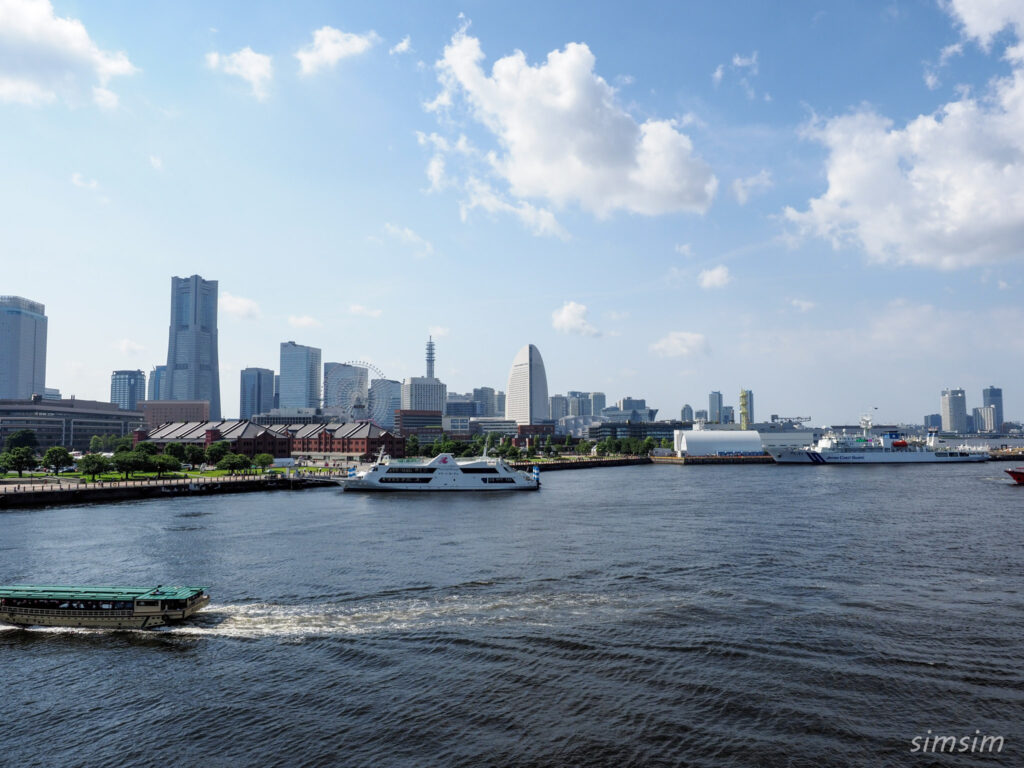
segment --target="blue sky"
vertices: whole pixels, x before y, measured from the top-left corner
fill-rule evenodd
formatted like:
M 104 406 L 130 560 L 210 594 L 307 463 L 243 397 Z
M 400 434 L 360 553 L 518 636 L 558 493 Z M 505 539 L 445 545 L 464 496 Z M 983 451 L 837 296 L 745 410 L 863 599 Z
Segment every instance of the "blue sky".
M 286 339 L 322 347 L 324 361 L 368 360 L 394 378 L 421 374 L 427 333 L 438 342 L 438 374 L 453 391 L 505 385 L 511 360 L 522 344 L 535 343 L 544 355 L 551 393 L 575 389 L 644 397 L 665 416 L 677 416 L 683 402 L 704 408 L 712 388 L 735 406 L 740 387 L 754 389 L 757 414 L 806 415 L 817 423 L 848 422 L 875 406 L 881 419 L 913 421 L 939 409 L 939 390 L 963 385 L 973 408 L 988 384 L 1003 386 L 1007 418 L 1024 417 L 1021 255 L 1024 220 L 1024 4 L 994 0 L 750 3 L 221 3 L 35 2 L 0 0 L 0 247 L 2 291 L 44 302 L 50 318 L 47 384 L 83 398 L 108 399 L 110 370 L 158 365 L 166 355 L 170 276 L 197 273 L 220 282 L 221 389 L 225 415 L 237 413 L 238 371 L 248 365 L 277 368 L 278 344 Z

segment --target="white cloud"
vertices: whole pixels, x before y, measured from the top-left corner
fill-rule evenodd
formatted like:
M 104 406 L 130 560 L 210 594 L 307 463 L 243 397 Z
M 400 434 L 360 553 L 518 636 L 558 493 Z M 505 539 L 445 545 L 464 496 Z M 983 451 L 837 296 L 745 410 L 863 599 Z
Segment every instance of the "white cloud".
M 260 308 L 257 302 L 247 298 L 236 296 L 227 292 L 223 292 L 220 297 L 219 306 L 229 315 L 237 319 L 254 318 L 260 315 Z
M 758 52 L 755 50 L 750 56 L 745 57 L 737 53 L 733 55 L 732 64 L 734 68 L 747 70 L 752 75 L 758 75 Z
M 852 245 L 863 249 L 872 261 L 952 269 L 1019 258 L 1024 237 L 1024 83 L 1024 69 L 1018 68 L 1008 77 L 994 80 L 987 97 L 980 100 L 967 96 L 942 106 L 936 113 L 915 118 L 903 128 L 894 128 L 892 121 L 867 108 L 811 126 L 807 133 L 828 148 L 827 168 L 828 188 L 821 196 L 810 200 L 805 212 L 787 208 L 784 215 L 803 234 L 826 238 L 837 248 Z
M 329 26 L 325 26 L 313 32 L 313 41 L 296 52 L 295 57 L 300 61 L 300 70 L 303 75 L 312 75 L 323 69 L 334 67 L 341 59 L 359 55 L 367 51 L 381 40 L 374 30 L 364 34 L 347 33 Z
M 509 201 L 488 184 L 472 176 L 466 182 L 467 199 L 460 204 L 460 216 L 463 221 L 467 219 L 469 211 L 480 208 L 490 213 L 507 213 L 517 218 L 536 235 L 552 236 L 568 240 L 568 234 L 561 226 L 552 212 L 543 208 L 538 208 L 523 200 L 515 204 Z
M 606 316 L 613 321 L 617 321 L 627 319 L 630 315 L 630 311 L 613 311 L 606 312 Z
M 419 235 L 410 228 L 398 226 L 387 222 L 384 226 L 384 230 L 387 235 L 401 243 L 410 247 L 413 255 L 417 258 L 426 258 L 434 253 L 434 249 L 431 243 Z
M 790 300 L 790 304 L 800 312 L 807 312 L 816 307 L 816 303 L 812 301 L 795 298 Z
M 674 357 L 687 356 L 706 352 L 708 348 L 707 342 L 703 334 L 685 331 L 673 331 L 650 345 L 650 350 L 661 357 Z
M 135 356 L 145 351 L 146 347 L 143 345 L 128 338 L 124 338 L 116 342 L 115 346 L 122 355 Z
M 351 304 L 349 307 L 349 313 L 353 315 L 375 318 L 380 317 L 382 313 L 382 309 L 371 309 L 359 304 Z
M 292 327 L 299 328 L 307 328 L 318 327 L 322 325 L 320 321 L 313 317 L 308 315 L 303 315 L 301 316 L 289 316 L 288 322 Z
M 673 249 L 680 255 L 688 258 L 693 256 L 693 250 L 691 244 L 688 243 L 684 244 L 676 244 Z
M 753 176 L 742 179 L 734 179 L 732 186 L 733 192 L 739 204 L 744 206 L 748 201 L 751 194 L 772 188 L 773 184 L 770 172 L 766 170 L 762 169 L 759 173 Z
M 450 333 L 450 328 L 436 325 L 428 327 L 428 335 L 434 337 L 440 338 L 448 336 Z
M 36 106 L 53 103 L 59 98 L 72 105 L 91 99 L 101 107 L 112 108 L 117 106 L 117 96 L 106 87 L 112 77 L 130 75 L 138 71 L 124 52 L 104 52 L 93 41 L 82 22 L 77 19 L 56 17 L 50 0 L 0 0 L 0 101 Z
M 698 282 L 701 288 L 706 290 L 723 287 L 729 283 L 731 279 L 727 266 L 723 265 L 719 265 L 713 268 L 702 270 L 698 276 Z
M 389 50 L 389 55 L 402 54 L 412 52 L 410 35 L 406 35 L 401 41 L 393 46 Z
M 514 212 L 537 232 L 551 233 L 556 223 L 553 214 L 525 201 L 541 199 L 558 206 L 574 203 L 600 217 L 621 210 L 648 216 L 684 211 L 702 213 L 709 209 L 717 188 L 717 180 L 706 163 L 694 154 L 692 142 L 675 121 L 650 119 L 640 124 L 618 103 L 615 89 L 594 72 L 595 57 L 586 44 L 570 43 L 562 50 L 551 51 L 544 62 L 531 67 L 520 50 L 495 62 L 488 75 L 482 67 L 484 56 L 479 41 L 462 30 L 454 35 L 436 66 L 442 89 L 437 98 L 425 107 L 433 111 L 449 110 L 461 98 L 472 116 L 492 132 L 497 146 L 486 154 L 486 166 L 466 176 L 478 179 L 465 210 L 475 207 Z M 507 184 L 508 199 L 481 176 L 489 174 Z
M 87 179 L 80 173 L 76 172 L 71 175 L 71 183 L 76 187 L 95 190 L 99 187 L 98 182 L 94 179 Z
M 162 160 L 159 156 L 153 155 L 149 155 L 149 162 L 151 166 L 154 170 L 161 171 L 163 170 L 163 164 Z
M 250 47 L 246 47 L 232 54 L 222 54 L 215 52 L 208 53 L 206 57 L 206 64 L 210 69 L 239 77 L 246 81 L 250 86 L 253 96 L 262 101 L 267 98 L 267 87 L 273 76 L 273 69 L 271 56 L 254 52 Z
M 1013 27 L 1018 38 L 1024 37 L 1024 5 L 1016 0 L 949 0 L 941 5 L 957 20 L 964 35 L 977 41 L 986 51 L 990 47 L 994 36 L 1008 26 Z
M 601 332 L 586 320 L 587 306 L 568 300 L 563 306 L 552 313 L 552 327 L 558 332 L 590 336 L 599 336 Z
M 720 85 L 722 80 L 724 76 L 724 65 L 719 64 L 713 72 L 711 76 L 712 81 L 714 86 L 717 87 Z
M 936 74 L 930 70 L 926 70 L 924 76 L 924 81 L 928 90 L 935 90 L 939 88 L 941 84 L 941 82 Z

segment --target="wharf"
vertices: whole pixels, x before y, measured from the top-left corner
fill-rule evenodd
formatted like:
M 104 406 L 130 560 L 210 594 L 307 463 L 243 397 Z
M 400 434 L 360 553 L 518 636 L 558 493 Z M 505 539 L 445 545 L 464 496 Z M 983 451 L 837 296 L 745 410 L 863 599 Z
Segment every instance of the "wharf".
M 651 457 L 651 461 L 656 464 L 700 465 L 715 464 L 772 464 L 776 462 L 769 454 L 764 455 L 742 456 L 694 456 L 672 457 Z
M 0 485 L 0 509 L 97 503 L 178 496 L 205 495 L 283 490 L 303 490 L 309 488 L 339 485 L 339 479 L 327 477 L 283 477 L 276 475 L 252 475 L 171 479 L 124 480 L 98 483 L 79 483 L 63 481 L 45 483 L 35 482 L 7 482 Z
M 639 465 L 651 463 L 651 457 L 597 458 L 582 458 L 540 462 L 522 461 L 509 462 L 510 467 L 530 472 L 535 465 L 542 472 L 551 471 Z

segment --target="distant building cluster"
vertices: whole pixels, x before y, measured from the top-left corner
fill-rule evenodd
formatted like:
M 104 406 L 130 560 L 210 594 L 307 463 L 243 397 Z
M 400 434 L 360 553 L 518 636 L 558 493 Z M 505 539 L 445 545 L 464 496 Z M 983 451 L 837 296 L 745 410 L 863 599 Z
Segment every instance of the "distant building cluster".
M 1007 425 L 1004 419 L 1002 389 L 993 385 L 982 390 L 982 406 L 973 408 L 968 414 L 966 394 L 965 390 L 961 388 L 944 389 L 941 393 L 941 414 L 928 414 L 923 418 L 926 429 L 935 429 L 950 433 L 963 434 L 993 434 L 1005 432 Z

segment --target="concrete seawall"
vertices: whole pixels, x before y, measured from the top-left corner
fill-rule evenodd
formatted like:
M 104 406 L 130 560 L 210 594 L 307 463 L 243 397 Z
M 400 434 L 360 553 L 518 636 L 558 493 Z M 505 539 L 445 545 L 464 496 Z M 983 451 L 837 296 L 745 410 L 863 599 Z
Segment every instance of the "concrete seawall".
M 0 491 L 0 509 L 96 503 L 170 497 L 288 490 L 301 490 L 314 487 L 337 486 L 337 480 L 306 477 L 295 478 L 258 476 L 227 476 L 215 478 L 201 478 L 166 480 L 133 480 L 90 484 L 7 484 Z
M 584 458 L 573 460 L 565 460 L 546 462 L 510 462 L 509 465 L 519 470 L 531 471 L 534 466 L 538 467 L 541 472 L 550 471 L 583 469 L 605 467 L 630 466 L 635 465 L 650 464 L 652 460 L 648 457 L 630 457 L 626 458 Z

